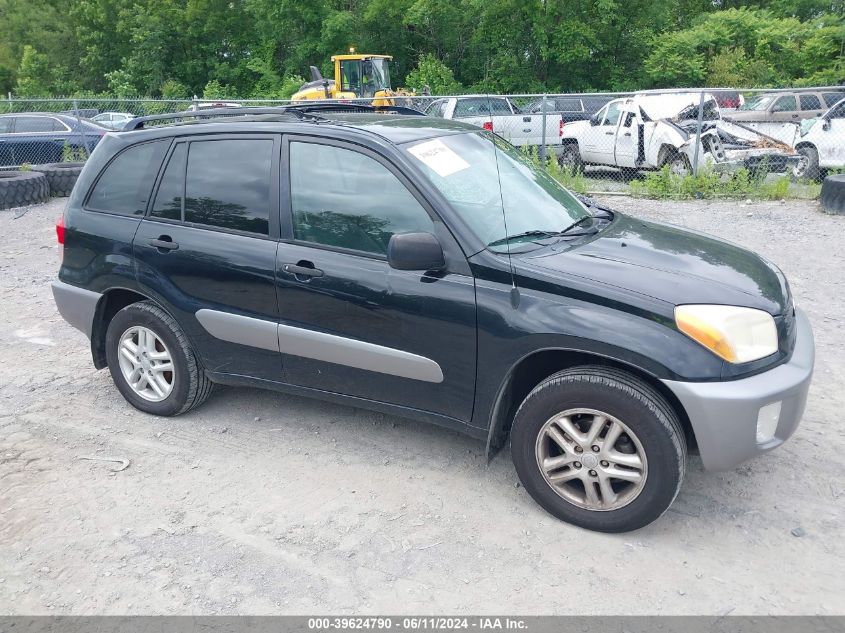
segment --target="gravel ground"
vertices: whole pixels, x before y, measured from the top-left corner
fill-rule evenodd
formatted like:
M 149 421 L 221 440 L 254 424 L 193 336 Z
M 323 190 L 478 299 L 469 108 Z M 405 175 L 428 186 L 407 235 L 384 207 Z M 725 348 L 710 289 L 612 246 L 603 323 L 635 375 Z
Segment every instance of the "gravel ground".
M 0 210 L 0 425 L 0 612 L 17 614 L 412 613 L 844 614 L 845 436 L 842 429 L 845 369 L 844 217 L 824 216 L 815 203 L 657 202 L 612 198 L 606 202 L 621 210 L 706 231 L 755 249 L 783 268 L 815 328 L 818 359 L 804 423 L 785 447 L 725 474 L 705 473 L 696 458 L 673 508 L 655 524 L 626 536 L 590 533 L 556 521 L 542 511 L 518 485 L 507 451 L 487 465 L 482 444 L 444 430 L 379 414 L 251 389 L 220 388 L 201 409 L 172 420 L 142 415 L 122 400 L 106 372 L 93 370 L 85 337 L 59 319 L 48 287 L 58 267 L 53 226 L 65 202 L 59 199 L 27 210 Z M 111 463 L 80 460 L 80 455 L 130 459 L 128 469 L 114 474 Z

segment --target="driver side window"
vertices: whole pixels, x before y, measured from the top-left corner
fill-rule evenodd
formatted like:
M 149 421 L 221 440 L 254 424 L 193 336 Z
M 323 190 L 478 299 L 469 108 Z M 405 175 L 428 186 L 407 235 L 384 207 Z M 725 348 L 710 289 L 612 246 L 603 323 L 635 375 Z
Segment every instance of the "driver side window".
M 795 96 L 781 96 L 776 102 L 772 109 L 773 112 L 791 112 L 797 110 L 797 104 Z
M 393 234 L 411 232 L 434 232 L 434 225 L 427 212 L 394 174 L 378 161 L 356 151 L 335 146 L 301 142 L 291 142 L 289 156 L 294 236 L 296 240 L 386 256 L 388 243 Z
M 617 126 L 621 113 L 621 108 L 619 102 L 608 104 L 606 113 L 602 122 L 601 125 L 606 126 Z

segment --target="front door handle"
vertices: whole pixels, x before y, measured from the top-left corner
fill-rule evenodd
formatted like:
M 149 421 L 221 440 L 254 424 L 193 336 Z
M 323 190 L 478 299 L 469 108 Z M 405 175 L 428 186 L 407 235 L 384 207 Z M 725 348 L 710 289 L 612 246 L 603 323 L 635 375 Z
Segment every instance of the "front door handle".
M 315 268 L 296 264 L 284 264 L 282 269 L 286 272 L 296 276 L 313 277 L 319 277 L 323 276 L 323 271 Z
M 616 132 L 612 131 L 609 131 L 605 132 L 605 135 L 612 135 Z
M 166 235 L 162 235 L 157 239 L 152 239 L 147 242 L 151 246 L 164 251 L 169 251 L 178 249 L 179 247 L 178 243 L 173 242 L 172 238 Z

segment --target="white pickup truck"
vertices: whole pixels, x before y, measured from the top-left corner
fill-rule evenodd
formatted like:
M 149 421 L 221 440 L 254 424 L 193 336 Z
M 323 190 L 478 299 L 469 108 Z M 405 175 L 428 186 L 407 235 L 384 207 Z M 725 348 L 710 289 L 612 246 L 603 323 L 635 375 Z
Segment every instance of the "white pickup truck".
M 804 158 L 788 145 L 745 126 L 734 124 L 721 119 L 718 105 L 713 95 L 705 94 L 700 146 L 696 155 L 697 120 L 701 93 L 640 93 L 611 101 L 588 120 L 567 123 L 561 133 L 561 149 L 558 154 L 560 165 L 577 172 L 583 171 L 585 165 L 614 166 L 632 173 L 642 169 L 659 169 L 667 164 L 675 173 L 688 173 L 697 159 L 699 167 L 709 166 L 714 169 L 728 171 L 743 167 L 750 169 L 763 168 L 775 172 L 799 165 Z
M 474 95 L 467 96 L 449 97 L 435 100 L 425 109 L 425 114 L 442 118 L 459 120 L 494 132 L 516 146 L 554 146 L 557 151 L 560 146 L 560 139 L 563 128 L 563 121 L 561 113 L 545 113 L 545 136 L 543 132 L 543 123 L 544 117 L 542 113 L 522 113 L 508 98 L 496 96 Z
M 845 98 L 834 105 L 818 119 L 806 119 L 801 123 L 800 132 L 794 142 L 795 148 L 806 160 L 794 170 L 795 175 L 801 178 L 816 179 L 823 178 L 828 169 L 842 169 L 845 165 L 845 103 Z

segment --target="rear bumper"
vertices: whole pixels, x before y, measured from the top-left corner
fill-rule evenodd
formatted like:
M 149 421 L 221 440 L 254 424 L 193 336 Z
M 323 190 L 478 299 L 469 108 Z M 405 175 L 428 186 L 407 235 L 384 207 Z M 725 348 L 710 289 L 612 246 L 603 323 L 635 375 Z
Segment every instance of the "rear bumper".
M 792 356 L 788 362 L 768 371 L 748 378 L 731 381 L 700 383 L 669 381 L 662 381 L 677 397 L 685 409 L 693 429 L 704 466 L 709 470 L 728 470 L 756 455 L 767 452 L 779 446 L 791 436 L 797 427 L 803 414 L 812 377 L 815 353 L 812 329 L 804 312 L 796 308 L 797 337 Z M 773 435 L 761 441 L 757 437 L 758 417 L 767 415 L 760 409 L 780 402 L 780 409 Z
M 71 325 L 85 334 L 90 341 L 93 323 L 98 303 L 102 294 L 74 286 L 57 280 L 52 283 L 52 290 L 55 302 L 62 317 Z

